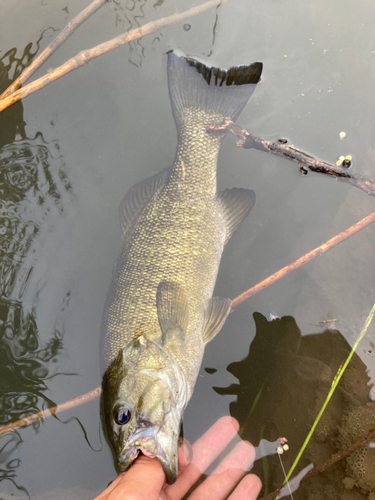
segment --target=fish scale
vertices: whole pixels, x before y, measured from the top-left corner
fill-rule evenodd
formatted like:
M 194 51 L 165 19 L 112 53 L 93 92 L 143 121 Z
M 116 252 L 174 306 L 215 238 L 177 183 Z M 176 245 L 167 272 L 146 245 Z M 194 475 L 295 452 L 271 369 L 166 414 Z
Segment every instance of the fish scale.
M 114 272 L 113 293 L 109 296 L 105 327 L 107 343 L 106 361 L 109 365 L 122 347 L 128 344 L 140 329 L 152 340 L 161 342 L 161 332 L 158 320 L 155 300 L 157 287 L 161 281 L 172 280 L 184 286 L 189 297 L 189 308 L 190 320 L 185 343 L 186 357 L 176 356 L 176 360 L 180 363 L 190 383 L 194 384 L 203 353 L 202 325 L 203 321 L 203 304 L 212 294 L 226 235 L 226 229 L 223 218 L 222 208 L 216 197 L 216 179 L 217 157 L 223 134 L 209 135 L 206 130 L 211 123 L 222 123 L 222 116 L 216 115 L 208 117 L 197 108 L 183 118 L 187 124 L 180 132 L 180 142 L 168 182 L 140 217 L 130 235 L 126 239 Z

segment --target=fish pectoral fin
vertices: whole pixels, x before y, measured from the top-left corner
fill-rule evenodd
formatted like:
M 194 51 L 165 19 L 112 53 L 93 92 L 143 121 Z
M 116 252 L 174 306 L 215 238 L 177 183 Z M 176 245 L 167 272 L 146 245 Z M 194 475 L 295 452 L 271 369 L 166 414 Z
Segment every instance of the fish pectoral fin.
M 159 173 L 136 184 L 127 191 L 119 207 L 120 223 L 123 236 L 124 236 L 129 228 L 133 226 L 144 208 L 159 188 L 165 184 L 170 174 L 170 166 Z
M 156 296 L 156 304 L 159 323 L 162 332 L 163 340 L 163 344 L 173 339 L 184 337 L 189 321 L 189 316 L 188 301 L 186 293 L 183 287 L 179 284 L 174 282 L 163 281 L 159 283 Z
M 218 199 L 222 206 L 225 219 L 227 232 L 225 245 L 239 225 L 247 216 L 255 204 L 255 194 L 253 190 L 241 188 L 233 188 L 231 189 L 226 189 L 218 194 Z
M 205 344 L 211 341 L 221 329 L 225 321 L 231 310 L 232 303 L 230 299 L 225 298 L 214 297 L 208 301 L 205 310 L 205 316 L 203 328 L 203 339 Z

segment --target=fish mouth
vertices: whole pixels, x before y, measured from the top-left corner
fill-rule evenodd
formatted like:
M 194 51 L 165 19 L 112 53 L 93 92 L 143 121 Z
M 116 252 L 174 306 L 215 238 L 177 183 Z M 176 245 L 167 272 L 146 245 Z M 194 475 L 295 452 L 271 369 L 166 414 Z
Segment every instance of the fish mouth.
M 136 430 L 129 438 L 123 449 L 121 454 L 118 458 L 118 466 L 119 472 L 126 472 L 134 460 L 138 457 L 139 453 L 151 458 L 158 458 L 162 465 L 163 469 L 166 474 L 168 479 L 171 477 L 170 462 L 160 444 L 157 437 L 157 434 L 159 430 L 157 426 L 153 425 L 149 425 L 149 426 Z

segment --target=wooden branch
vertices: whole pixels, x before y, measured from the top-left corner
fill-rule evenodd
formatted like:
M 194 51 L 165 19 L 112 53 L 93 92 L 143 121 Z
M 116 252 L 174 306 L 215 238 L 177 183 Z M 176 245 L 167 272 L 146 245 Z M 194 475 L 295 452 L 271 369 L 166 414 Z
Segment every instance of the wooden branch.
M 212 0 L 199 6 L 190 9 L 181 13 L 175 14 L 159 20 L 153 21 L 145 25 L 92 48 L 81 52 L 76 56 L 72 58 L 62 65 L 35 81 L 22 88 L 15 91 L 12 95 L 0 100 L 0 113 L 20 100 L 52 83 L 67 74 L 85 65 L 92 60 L 108 52 L 159 30 L 202 13 L 210 9 L 227 2 L 229 0 Z
M 375 221 L 375 211 L 327 241 L 323 244 L 307 253 L 292 263 L 286 266 L 248 290 L 244 292 L 232 300 L 232 310 L 240 304 L 254 295 L 263 290 L 285 276 L 322 254 L 366 227 Z
M 87 393 L 67 402 L 57 405 L 49 409 L 44 410 L 19 420 L 15 422 L 0 427 L 0 436 L 16 429 L 28 426 L 38 421 L 54 416 L 57 412 L 61 412 L 80 405 L 89 401 L 97 398 L 101 393 L 101 387 L 97 387 L 97 388 Z
M 298 164 L 300 172 L 306 175 L 309 171 L 324 174 L 338 180 L 346 182 L 360 189 L 370 195 L 375 197 L 375 182 L 358 175 L 354 175 L 346 167 L 338 165 L 334 165 L 318 160 L 311 156 L 287 144 L 285 140 L 280 140 L 283 142 L 273 143 L 253 136 L 227 118 L 223 124 L 219 126 L 210 127 L 208 131 L 226 131 L 234 135 L 239 138 L 236 146 L 248 149 L 252 148 L 279 156 L 287 160 L 292 161 Z M 349 167 L 351 162 L 347 161 Z
M 106 3 L 110 0 L 94 0 L 89 6 L 72 19 L 53 41 L 48 46 L 21 74 L 0 96 L 0 100 L 12 95 L 15 91 L 21 88 L 26 82 L 42 65 L 74 32 L 74 31 L 90 17 Z
M 324 463 L 310 470 L 306 475 L 302 477 L 301 481 L 313 476 L 323 471 L 338 461 L 347 456 L 351 453 L 362 447 L 362 446 L 375 438 L 375 430 L 371 430 L 367 435 L 362 438 L 345 449 L 335 454 L 329 459 Z M 275 499 L 282 489 L 283 489 L 284 485 L 273 492 L 264 497 L 258 500 L 271 500 Z

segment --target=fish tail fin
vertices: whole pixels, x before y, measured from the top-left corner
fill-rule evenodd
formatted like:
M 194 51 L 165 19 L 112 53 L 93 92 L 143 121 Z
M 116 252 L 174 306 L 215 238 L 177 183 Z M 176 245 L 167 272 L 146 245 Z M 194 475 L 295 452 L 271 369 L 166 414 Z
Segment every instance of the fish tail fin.
M 174 117 L 177 125 L 181 123 L 183 111 L 188 108 L 197 108 L 229 118 L 235 121 L 253 93 L 260 78 L 263 66 L 259 61 L 247 66 L 236 66 L 226 70 L 207 66 L 195 60 L 178 55 L 172 51 L 168 56 L 168 72 L 169 92 Z

